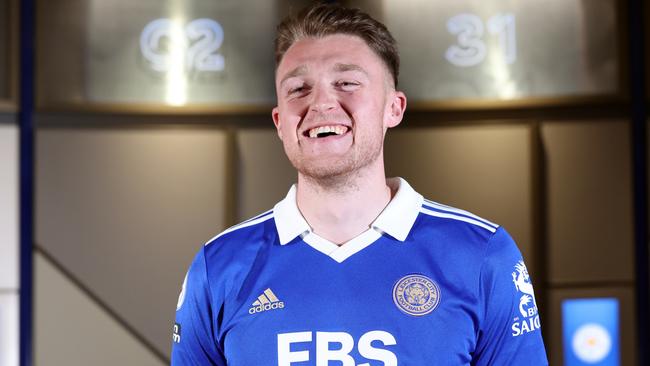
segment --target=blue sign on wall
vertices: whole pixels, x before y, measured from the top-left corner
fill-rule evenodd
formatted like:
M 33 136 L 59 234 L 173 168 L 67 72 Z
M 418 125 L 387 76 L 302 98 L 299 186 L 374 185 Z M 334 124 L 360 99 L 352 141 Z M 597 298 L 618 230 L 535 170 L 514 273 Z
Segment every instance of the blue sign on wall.
M 564 366 L 620 366 L 619 315 L 619 301 L 614 298 L 587 298 L 585 299 L 567 299 L 562 302 L 563 343 L 564 349 Z

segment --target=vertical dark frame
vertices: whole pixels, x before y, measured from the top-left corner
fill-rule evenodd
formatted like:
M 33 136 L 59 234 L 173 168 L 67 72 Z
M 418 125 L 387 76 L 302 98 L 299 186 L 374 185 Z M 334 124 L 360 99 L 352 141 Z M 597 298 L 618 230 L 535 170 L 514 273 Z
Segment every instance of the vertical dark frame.
M 18 113 L 19 127 L 20 191 L 19 195 L 20 209 L 19 217 L 20 223 L 20 330 L 19 365 L 24 366 L 31 366 L 33 362 L 33 251 L 34 216 L 33 214 L 34 204 L 33 194 L 34 146 L 33 108 L 34 94 L 34 26 L 35 4 L 34 0 L 21 0 L 19 11 L 20 21 L 19 58 L 20 62 L 19 87 L 19 109 Z
M 547 185 L 546 164 L 542 134 L 542 120 L 530 121 L 531 139 L 531 184 L 532 200 L 531 225 L 533 229 L 534 246 L 533 250 L 535 263 L 536 272 L 533 281 L 539 301 L 537 301 L 538 310 L 540 314 L 551 314 L 553 306 L 550 300 L 550 288 L 548 277 L 548 258 L 547 221 Z M 546 347 L 547 359 L 550 358 L 549 349 L 552 339 L 552 332 L 542 332 L 542 336 Z
M 648 314 L 650 285 L 649 284 L 648 255 L 648 205 L 647 186 L 648 182 L 647 161 L 647 146 L 646 123 L 647 114 L 646 99 L 645 41 L 644 16 L 644 0 L 630 0 L 628 4 L 629 30 L 630 107 L 631 131 L 634 174 L 634 218 L 635 248 L 637 335 L 638 365 L 648 365 L 650 361 L 648 354 L 648 331 L 650 318 Z

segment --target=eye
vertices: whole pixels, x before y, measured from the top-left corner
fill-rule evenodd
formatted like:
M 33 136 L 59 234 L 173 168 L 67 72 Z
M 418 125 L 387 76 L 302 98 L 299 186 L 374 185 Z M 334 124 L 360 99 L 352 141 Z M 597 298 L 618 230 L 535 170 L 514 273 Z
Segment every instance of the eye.
M 356 81 L 346 80 L 340 80 L 335 83 L 336 87 L 339 88 L 344 91 L 353 91 L 357 89 L 360 85 L 360 83 Z
M 302 83 L 303 84 L 299 84 L 292 86 L 288 87 L 286 92 L 287 96 L 292 97 L 299 97 L 304 95 L 310 90 L 309 85 Z
M 300 86 L 298 87 L 292 88 L 289 90 L 289 94 L 292 94 L 301 92 L 305 90 L 305 88 L 304 86 Z

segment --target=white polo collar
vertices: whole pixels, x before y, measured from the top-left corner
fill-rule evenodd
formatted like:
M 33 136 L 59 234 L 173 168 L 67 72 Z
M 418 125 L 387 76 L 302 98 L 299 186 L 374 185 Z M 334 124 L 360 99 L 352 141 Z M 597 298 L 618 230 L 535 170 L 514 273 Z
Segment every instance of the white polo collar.
M 374 231 L 380 235 L 369 235 L 368 231 L 351 240 L 340 247 L 328 242 L 324 239 L 319 237 L 312 238 L 307 242 L 317 249 L 333 257 L 336 248 L 342 249 L 345 255 L 340 254 L 336 258 L 339 262 L 375 241 L 367 242 L 373 238 L 377 239 L 381 234 L 385 233 L 402 242 L 406 239 L 417 217 L 423 202 L 423 196 L 417 193 L 403 178 L 387 178 L 387 183 L 393 190 L 397 189 L 396 194 L 379 216 L 370 226 L 369 232 Z M 296 185 L 293 185 L 284 199 L 276 204 L 274 208 L 274 217 L 281 245 L 285 245 L 293 240 L 298 236 L 305 237 L 316 236 L 298 209 L 296 201 Z M 361 243 L 354 243 L 360 239 Z M 349 247 L 343 250 L 347 246 Z

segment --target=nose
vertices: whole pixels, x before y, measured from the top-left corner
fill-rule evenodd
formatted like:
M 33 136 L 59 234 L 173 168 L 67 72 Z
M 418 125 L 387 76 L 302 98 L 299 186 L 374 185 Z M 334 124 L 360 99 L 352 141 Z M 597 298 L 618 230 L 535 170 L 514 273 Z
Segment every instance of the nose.
M 317 112 L 321 113 L 336 109 L 337 101 L 332 91 L 327 89 L 327 87 L 323 86 L 319 86 L 314 88 L 312 92 L 312 98 L 310 106 L 310 110 L 313 112 Z

